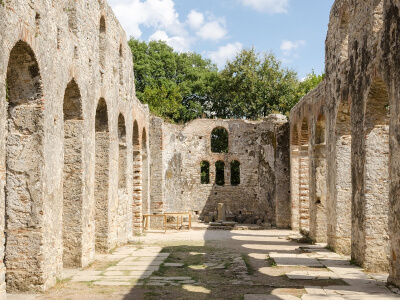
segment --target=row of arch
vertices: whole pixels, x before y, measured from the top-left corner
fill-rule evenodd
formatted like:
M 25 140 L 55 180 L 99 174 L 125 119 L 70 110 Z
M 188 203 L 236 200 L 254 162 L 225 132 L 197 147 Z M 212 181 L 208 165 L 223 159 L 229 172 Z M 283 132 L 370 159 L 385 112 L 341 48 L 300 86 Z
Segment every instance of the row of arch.
M 44 193 L 44 142 L 46 135 L 44 130 L 45 114 L 43 90 L 40 71 L 34 52 L 26 42 L 18 41 L 11 51 L 6 75 L 7 125 L 6 154 L 5 203 L 5 258 L 7 286 L 9 290 L 19 290 L 32 280 L 33 285 L 45 284 L 37 279 L 41 249 L 43 241 L 43 208 L 47 197 Z M 94 126 L 95 141 L 94 200 L 95 247 L 97 251 L 110 250 L 110 225 L 113 221 L 117 225 L 122 222 L 120 210 L 123 210 L 124 217 L 133 223 L 122 225 L 125 235 L 130 235 L 126 231 L 133 228 L 140 229 L 142 211 L 149 209 L 147 196 L 148 182 L 147 133 L 144 127 L 141 132 L 136 119 L 133 124 L 132 142 L 133 164 L 133 199 L 128 199 L 128 149 L 125 116 L 119 112 L 118 119 L 118 199 L 115 217 L 110 212 L 111 203 L 109 197 L 111 163 L 110 159 L 111 143 L 109 113 L 106 100 L 102 97 L 97 103 Z M 73 78 L 65 89 L 63 101 L 63 178 L 62 182 L 63 190 L 62 212 L 63 262 L 64 267 L 80 267 L 83 263 L 83 236 L 85 229 L 83 225 L 83 209 L 85 198 L 85 164 L 84 157 L 85 147 L 84 136 L 86 129 L 84 123 L 84 116 L 80 88 Z M 135 203 L 144 206 L 137 209 L 132 209 Z M 125 216 L 128 211 L 135 215 L 129 217 Z M 29 248 L 21 248 L 21 245 L 29 245 Z M 24 261 L 20 262 L 23 255 Z
M 240 174 L 240 162 L 236 160 L 232 160 L 230 164 L 230 185 L 235 186 L 239 185 L 241 181 Z M 219 186 L 225 186 L 225 162 L 220 160 L 215 163 L 215 184 Z M 200 164 L 200 174 L 201 174 L 200 178 L 201 184 L 210 184 L 210 163 L 207 161 L 202 161 Z
M 389 205 L 389 99 L 386 84 L 379 78 L 375 78 L 370 88 L 362 111 L 357 111 L 357 117 L 362 116 L 361 125 L 352 126 L 352 104 L 345 100 L 341 101 L 336 109 L 333 127 L 327 128 L 325 112 L 321 111 L 315 116 L 304 116 L 296 123 L 292 124 L 291 143 L 291 173 L 292 228 L 302 231 L 318 242 L 325 242 L 337 252 L 349 255 L 364 268 L 372 270 L 387 270 L 389 251 L 388 223 Z

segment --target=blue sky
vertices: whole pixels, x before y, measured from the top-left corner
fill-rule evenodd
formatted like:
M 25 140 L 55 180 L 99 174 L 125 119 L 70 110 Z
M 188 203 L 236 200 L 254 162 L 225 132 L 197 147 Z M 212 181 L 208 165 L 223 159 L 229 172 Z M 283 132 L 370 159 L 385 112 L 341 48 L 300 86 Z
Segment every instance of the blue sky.
M 232 59 L 238 51 L 244 48 L 255 47 L 257 51 L 263 51 L 272 52 L 282 61 L 284 66 L 291 68 L 298 72 L 301 79 L 313 69 L 318 73 L 324 72 L 324 58 L 325 40 L 329 18 L 329 12 L 334 0 L 109 0 L 110 4 L 128 35 L 145 41 L 154 40 L 164 40 L 178 52 L 191 51 L 197 52 L 217 63 L 219 68 L 223 67 L 227 59 Z

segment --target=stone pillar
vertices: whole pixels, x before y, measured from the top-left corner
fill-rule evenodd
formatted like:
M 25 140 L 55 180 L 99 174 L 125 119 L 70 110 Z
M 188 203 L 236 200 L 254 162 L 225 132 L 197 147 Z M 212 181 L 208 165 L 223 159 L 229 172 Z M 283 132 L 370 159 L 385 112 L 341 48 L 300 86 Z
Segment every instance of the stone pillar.
M 292 144 L 291 149 L 291 174 L 290 178 L 291 186 L 291 228 L 294 230 L 299 230 L 299 202 L 300 204 L 299 195 L 299 151 L 298 146 L 293 146 Z
M 308 148 L 308 144 L 300 146 L 299 171 L 299 228 L 301 232 L 308 233 L 309 231 L 309 209 L 310 205 L 309 200 L 309 163 Z
M 218 203 L 218 221 L 226 221 L 226 207 L 224 203 Z

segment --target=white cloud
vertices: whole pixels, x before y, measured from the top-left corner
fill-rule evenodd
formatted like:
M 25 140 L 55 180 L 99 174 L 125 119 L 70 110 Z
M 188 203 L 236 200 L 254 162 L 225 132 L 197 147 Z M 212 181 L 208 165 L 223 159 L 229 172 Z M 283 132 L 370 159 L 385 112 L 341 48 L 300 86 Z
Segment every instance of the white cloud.
M 158 40 L 164 41 L 176 51 L 179 52 L 186 52 L 190 50 L 191 42 L 191 38 L 188 37 L 178 36 L 169 37 L 167 33 L 164 31 L 161 30 L 157 31 L 149 37 L 149 41 L 153 40 L 154 41 L 160 41 Z
M 284 40 L 283 40 L 281 45 L 280 48 L 283 52 L 283 55 L 288 57 L 296 55 L 295 50 L 297 50 L 306 44 L 307 43 L 303 40 L 294 41 Z
M 225 20 L 221 19 L 220 20 L 216 20 L 210 21 L 203 25 L 196 33 L 197 35 L 203 39 L 208 40 L 218 41 L 226 36 L 228 32 L 226 28 L 226 25 Z
M 171 34 L 178 35 L 182 35 L 186 34 L 183 24 L 180 23 L 179 18 L 179 14 L 176 12 L 173 0 L 146 0 L 142 2 L 141 0 L 111 0 L 110 3 L 117 17 L 126 31 L 128 35 L 136 38 L 140 38 L 142 34 L 140 27 L 140 25 L 149 26 L 166 31 Z
M 243 5 L 248 6 L 258 11 L 270 13 L 269 14 L 287 13 L 287 12 L 289 5 L 289 0 L 240 0 L 240 1 Z
M 189 14 L 187 20 L 188 23 L 191 28 L 196 29 L 200 28 L 204 23 L 204 14 L 196 11 L 197 10 L 192 10 Z
M 235 42 L 234 44 L 228 43 L 227 45 L 219 47 L 217 51 L 211 52 L 207 52 L 206 54 L 211 60 L 217 64 L 219 68 L 221 68 L 226 64 L 227 60 L 230 60 L 234 58 L 238 52 L 242 50 L 243 46 L 240 42 Z

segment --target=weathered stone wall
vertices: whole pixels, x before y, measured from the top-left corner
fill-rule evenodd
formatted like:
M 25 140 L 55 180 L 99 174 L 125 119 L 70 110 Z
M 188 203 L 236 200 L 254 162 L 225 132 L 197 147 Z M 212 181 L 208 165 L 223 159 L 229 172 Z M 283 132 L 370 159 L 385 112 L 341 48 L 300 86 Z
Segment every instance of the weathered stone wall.
M 84 1 L 14 1 L 4 0 L 0 6 L 0 173 L 1 179 L 0 184 L 0 229 L 7 236 L 1 235 L 0 257 L 4 257 L 0 270 L 0 291 L 4 297 L 6 277 L 8 291 L 41 291 L 53 285 L 62 267 L 84 266 L 93 261 L 96 249 L 105 251 L 131 238 L 134 224 L 139 225 L 142 221 L 133 218 L 133 211 L 141 206 L 141 196 L 136 195 L 133 203 L 133 179 L 139 166 L 134 156 L 141 149 L 142 133 L 148 131 L 149 111 L 135 97 L 132 57 L 126 42 L 126 35 L 105 1 L 92 0 Z M 96 111 L 100 97 L 106 102 L 107 131 L 95 131 Z M 123 142 L 118 139 L 118 117 L 121 113 L 124 118 L 126 137 Z M 139 140 L 139 150 L 132 148 L 134 120 L 138 124 Z M 95 190 L 101 184 L 103 200 Z M 101 220 L 95 216 L 100 209 L 103 215 Z M 98 173 L 105 175 L 101 181 L 97 180 Z M 125 185 L 118 185 L 121 178 L 125 180 Z M 6 96 L 6 80 L 9 94 Z
M 293 163 L 298 164 L 299 156 L 296 152 L 300 144 L 302 118 L 307 118 L 310 123 L 308 145 L 315 149 L 314 153 L 309 152 L 310 162 L 310 195 L 320 195 L 325 188 L 327 217 L 326 236 L 329 246 L 339 252 L 351 255 L 353 260 L 368 270 L 378 271 L 390 269 L 389 281 L 400 286 L 400 237 L 399 196 L 399 102 L 400 54 L 398 50 L 400 41 L 399 2 L 391 0 L 362 1 L 358 0 L 336 0 L 332 8 L 326 43 L 326 79 L 319 87 L 304 98 L 291 112 L 291 120 L 292 176 L 292 188 L 298 188 L 300 171 L 293 167 Z M 325 102 L 324 109 L 324 117 L 319 120 L 314 117 L 321 113 L 320 96 L 314 94 L 320 89 Z M 314 220 L 310 200 L 310 230 L 313 223 L 320 227 L 318 214 Z M 325 130 L 326 147 L 322 146 L 319 127 Z M 324 188 L 319 178 L 326 173 L 326 184 Z M 299 210 L 298 205 L 291 205 L 295 211 L 291 214 L 296 217 Z M 298 202 L 299 195 L 292 192 L 292 201 Z
M 260 122 L 255 122 L 239 120 L 209 120 L 199 119 L 184 125 L 176 125 L 162 122 L 158 117 L 152 120 L 153 127 L 150 142 L 152 153 L 152 176 L 162 182 L 162 198 L 159 193 L 151 195 L 156 209 L 151 212 L 159 212 L 160 207 L 169 212 L 191 211 L 202 219 L 212 220 L 217 218 L 216 211 L 219 203 L 226 203 L 228 215 L 240 222 L 276 225 L 283 227 L 288 227 L 290 218 L 289 198 L 289 166 L 288 137 L 289 133 L 286 118 L 279 115 L 273 115 Z M 229 153 L 211 153 L 211 132 L 218 127 L 225 128 L 229 134 Z M 230 185 L 231 174 L 230 165 L 232 161 L 240 161 L 240 185 Z M 216 171 L 215 166 L 216 161 L 223 161 L 225 165 L 224 172 L 225 183 L 222 187 L 215 184 Z M 200 164 L 203 160 L 210 163 L 210 184 L 201 184 Z M 161 186 L 152 186 L 160 191 Z M 158 138 L 162 131 L 162 141 Z

